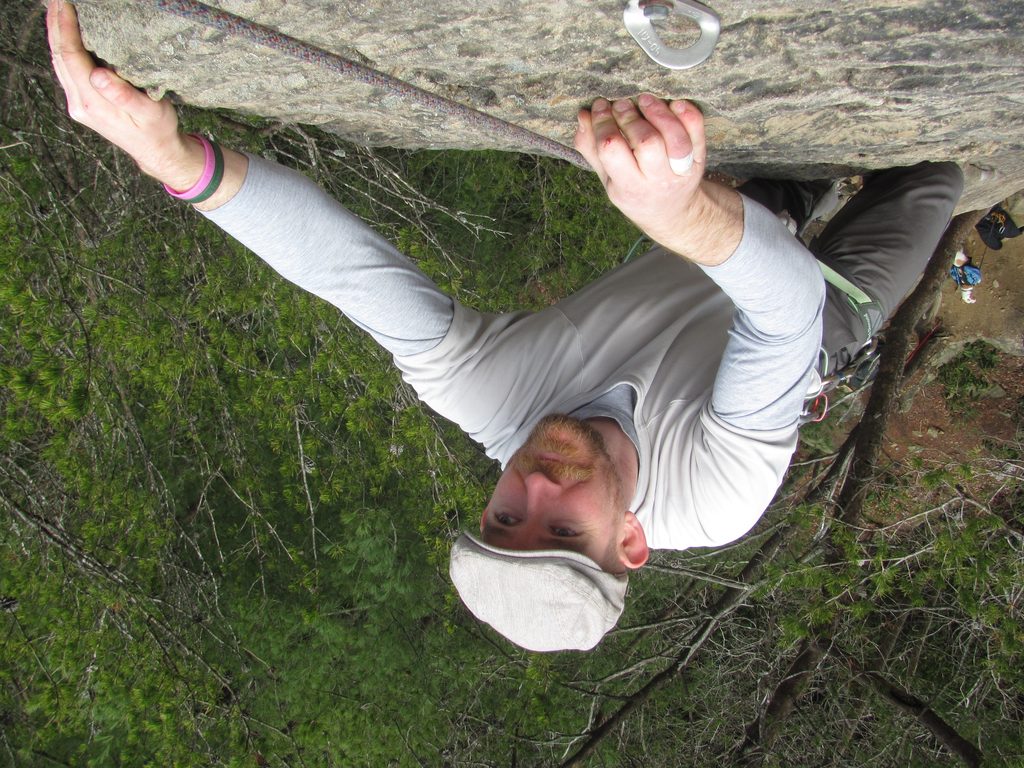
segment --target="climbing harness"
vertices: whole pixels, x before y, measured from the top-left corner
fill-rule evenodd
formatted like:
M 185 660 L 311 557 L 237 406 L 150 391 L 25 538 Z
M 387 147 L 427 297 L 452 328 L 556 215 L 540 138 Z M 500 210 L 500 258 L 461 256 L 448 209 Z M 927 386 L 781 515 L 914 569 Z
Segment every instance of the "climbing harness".
M 821 384 L 805 398 L 803 411 L 798 424 L 815 423 L 823 421 L 831 410 L 842 402 L 858 393 L 873 380 L 878 370 L 880 350 L 878 337 L 872 337 L 857 353 L 851 361 L 841 369 L 821 378 Z M 839 400 L 830 400 L 832 395 L 839 387 L 844 387 L 850 391 Z M 819 365 L 819 370 L 828 370 L 828 357 L 825 351 L 821 350 L 822 358 Z
M 384 89 L 409 103 L 455 117 L 483 132 L 501 135 L 513 143 L 566 161 L 585 170 L 590 170 L 590 166 L 578 152 L 556 141 L 449 99 L 439 96 L 310 44 L 303 42 L 270 28 L 194 0 L 155 0 L 156 7 L 185 19 L 197 22 L 227 34 L 247 39 L 258 44 L 281 52 L 300 61 L 323 67 L 346 78 Z
M 806 396 L 800 424 L 823 421 L 833 407 L 861 390 L 872 380 L 877 372 L 879 348 L 877 332 L 882 320 L 881 308 L 867 293 L 823 262 L 817 259 L 818 265 L 826 281 L 842 293 L 851 307 L 864 324 L 868 341 L 843 368 L 825 376 L 831 365 L 826 351 L 822 349 L 818 370 L 823 373 L 820 386 Z M 841 401 L 831 402 L 830 395 L 842 385 L 851 391 Z
M 623 20 L 627 30 L 649 57 L 657 63 L 669 69 L 687 69 L 699 65 L 710 56 L 717 43 L 720 32 L 720 21 L 718 15 L 708 7 L 694 0 L 630 0 L 623 14 Z M 699 25 L 700 35 L 696 42 L 685 48 L 673 48 L 664 44 L 653 22 L 667 19 L 674 11 Z
M 864 325 L 866 338 L 870 338 L 874 336 L 884 319 L 879 304 L 860 288 L 819 259 L 817 263 L 826 281 L 843 293 L 849 305 L 853 309 Z

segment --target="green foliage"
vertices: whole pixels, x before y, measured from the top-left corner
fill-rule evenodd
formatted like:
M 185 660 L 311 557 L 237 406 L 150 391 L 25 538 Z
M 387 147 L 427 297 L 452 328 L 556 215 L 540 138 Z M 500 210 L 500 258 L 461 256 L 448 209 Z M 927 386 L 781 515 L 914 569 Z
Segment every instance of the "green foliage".
M 987 372 L 991 371 L 998 362 L 998 351 L 991 345 L 983 341 L 975 341 L 967 344 L 958 357 L 940 367 L 938 373 L 938 379 L 943 387 L 947 406 L 953 413 L 966 414 L 972 412 L 975 406 L 975 401 L 989 390 L 991 385 Z
M 825 456 L 833 454 L 838 448 L 839 439 L 837 435 L 836 423 L 835 419 L 826 419 L 820 422 L 810 422 L 800 427 L 800 442 L 802 447 L 808 451 L 811 456 Z
M 112 175 L 67 199 L 50 187 L 30 148 L 0 132 L 0 142 L 15 144 L 6 154 L 0 211 L 0 407 L 3 411 L 0 491 L 6 522 L 0 532 L 0 596 L 12 596 L 14 608 L 0 615 L 4 637 L 0 683 L 1 753 L 27 765 L 44 758 L 84 765 L 354 765 L 397 765 L 462 744 L 507 756 L 509 733 L 571 732 L 586 704 L 560 683 L 560 665 L 503 648 L 497 661 L 493 636 L 468 620 L 445 576 L 453 531 L 472 522 L 488 496 L 496 470 L 464 436 L 417 405 L 385 355 L 332 308 L 283 282 L 256 258 L 143 180 Z M 320 181 L 355 211 L 368 216 L 451 289 L 485 309 L 544 304 L 620 261 L 636 232 L 610 209 L 591 178 L 560 163 L 496 154 L 380 154 L 318 137 Z M 226 143 L 286 159 L 307 142 L 287 132 L 267 134 L 189 110 L 186 125 L 215 131 Z M 481 671 L 501 664 L 500 684 L 479 687 Z M 99 141 L 75 138 L 89 147 L 82 157 L 111 155 Z M 494 725 L 468 725 L 464 718 L 474 707 Z
M 634 574 L 622 627 L 590 654 L 521 653 L 467 615 L 447 580 L 448 548 L 457 530 L 475 525 L 497 470 L 462 434 L 417 404 L 383 352 L 334 310 L 281 281 L 262 262 L 126 168 L 125 159 L 59 117 L 47 84 L 30 72 L 0 107 L 0 679 L 0 765 L 253 766 L 557 765 L 598 724 L 689 648 L 709 613 L 765 538 L 757 534 L 724 550 L 661 556 L 689 570 Z M 1022 752 L 1017 697 L 1022 684 L 1020 493 L 1003 493 L 984 509 L 949 503 L 950 488 L 984 489 L 989 467 L 920 467 L 914 486 L 888 478 L 871 492 L 866 516 L 889 529 L 838 527 L 823 504 L 807 504 L 769 514 L 767 524 L 793 525 L 794 538 L 685 668 L 596 749 L 592 765 L 722 765 L 796 644 L 832 628 L 836 647 L 871 663 L 891 636 L 887 666 L 939 711 L 952 712 L 995 758 Z M 621 262 L 638 236 L 611 207 L 593 176 L 560 163 L 499 153 L 402 153 L 362 150 L 310 129 L 285 129 L 245 118 L 185 109 L 184 124 L 301 169 L 384 232 L 459 300 L 487 311 L 544 306 Z M 824 666 L 771 765 L 867 764 L 940 765 L 948 757 L 901 716 L 853 697 L 848 665 Z M 0 15 L 5 50 L 45 50 L 38 28 L 26 48 L 20 23 L 38 4 L 15 0 Z M 984 378 L 995 353 L 972 347 L 959 366 Z M 1019 461 L 1019 446 L 989 447 L 1002 462 Z M 804 438 L 831 453 L 835 437 Z

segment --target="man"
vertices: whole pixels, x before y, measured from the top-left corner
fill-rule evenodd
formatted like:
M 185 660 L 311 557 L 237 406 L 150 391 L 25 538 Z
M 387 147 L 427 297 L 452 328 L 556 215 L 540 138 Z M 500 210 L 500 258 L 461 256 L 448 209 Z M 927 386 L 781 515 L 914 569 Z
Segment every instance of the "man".
M 504 467 L 481 521 L 479 537 L 463 533 L 452 549 L 451 576 L 469 610 L 517 644 L 538 651 L 591 648 L 614 626 L 623 608 L 628 571 L 644 565 L 650 549 L 724 545 L 748 532 L 771 502 L 793 453 L 803 401 L 825 372 L 842 365 L 865 343 L 911 288 L 944 229 L 963 182 L 954 164 L 927 164 L 875 174 L 820 235 L 815 253 L 844 291 L 825 288 L 818 262 L 775 216 L 785 210 L 800 224 L 815 203 L 812 185 L 758 182 L 746 186 L 749 197 L 703 179 L 706 151 L 702 113 L 686 101 L 667 103 L 644 93 L 634 102 L 598 100 L 580 115 L 575 145 L 596 171 L 615 205 L 658 244 L 652 251 L 542 312 L 482 315 L 445 296 L 401 254 L 302 176 L 255 157 L 217 148 L 205 139 L 182 135 L 172 106 L 151 100 L 106 69 L 97 68 L 83 47 L 72 7 L 50 0 L 48 23 L 54 66 L 67 95 L 70 115 L 126 151 L 142 169 L 260 255 L 283 276 L 332 303 L 391 352 L 405 379 L 433 409 L 456 422 Z M 828 355 L 818 371 L 820 350 Z

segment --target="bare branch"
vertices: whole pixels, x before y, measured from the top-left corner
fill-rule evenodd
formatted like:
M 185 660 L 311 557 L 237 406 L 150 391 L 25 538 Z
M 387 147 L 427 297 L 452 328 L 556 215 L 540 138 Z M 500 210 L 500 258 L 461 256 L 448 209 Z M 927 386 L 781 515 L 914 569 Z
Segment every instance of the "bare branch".
M 298 408 L 294 414 L 294 421 L 298 451 L 298 458 L 309 515 L 311 531 L 311 540 L 314 568 L 318 567 L 317 540 L 317 530 L 315 506 L 311 495 L 308 481 L 307 462 L 303 446 L 299 419 Z
M 885 700 L 898 709 L 914 717 L 937 739 L 949 750 L 971 768 L 977 768 L 982 765 L 982 754 L 979 749 L 965 738 L 923 701 L 879 672 L 861 669 L 857 671 L 857 678 L 866 682 Z
M 788 717 L 826 656 L 827 648 L 817 636 L 803 640 L 798 652 L 780 681 L 765 701 L 758 716 L 747 726 L 743 740 L 734 748 L 732 756 L 733 764 L 739 766 L 751 766 L 760 765 L 766 755 L 771 749 L 781 730 L 781 726 Z

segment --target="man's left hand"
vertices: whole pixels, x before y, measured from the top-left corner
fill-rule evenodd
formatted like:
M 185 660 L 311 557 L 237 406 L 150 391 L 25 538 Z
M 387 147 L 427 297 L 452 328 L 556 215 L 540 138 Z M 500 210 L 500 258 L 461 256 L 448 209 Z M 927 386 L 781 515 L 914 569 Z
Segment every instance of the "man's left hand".
M 695 262 L 710 265 L 721 263 L 734 251 L 742 235 L 742 205 L 736 192 L 703 180 L 707 152 L 703 116 L 696 106 L 686 101 L 666 102 L 643 93 L 638 100 L 639 109 L 631 100 L 595 100 L 591 110 L 580 111 L 575 146 L 597 173 L 613 204 L 654 240 Z

